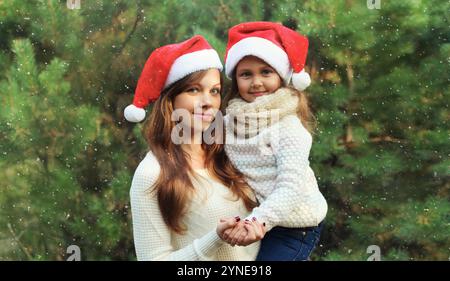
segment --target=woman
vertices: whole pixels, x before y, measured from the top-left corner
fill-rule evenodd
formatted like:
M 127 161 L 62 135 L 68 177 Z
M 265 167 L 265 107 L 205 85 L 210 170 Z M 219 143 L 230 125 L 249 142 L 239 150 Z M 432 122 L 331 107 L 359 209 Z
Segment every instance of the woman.
M 256 222 L 246 223 L 251 238 L 248 247 L 232 247 L 223 240 L 224 231 L 235 226 L 240 219 L 237 215 L 247 216 L 256 204 L 254 194 L 241 175 L 230 163 L 223 150 L 223 144 L 213 141 L 211 145 L 203 142 L 203 135 L 208 133 L 214 138 L 220 138 L 222 131 L 212 133 L 207 131 L 219 111 L 221 100 L 221 79 L 220 72 L 222 68 L 218 55 L 201 36 L 196 36 L 181 43 L 164 46 L 155 50 L 149 57 L 139 80 L 133 103 L 125 109 L 125 116 L 129 121 L 138 122 L 145 118 L 144 108 L 148 103 L 156 101 L 147 124 L 146 136 L 150 150 L 137 168 L 134 175 L 130 192 L 135 246 L 138 260 L 254 260 L 259 250 L 259 241 L 263 236 L 263 226 Z

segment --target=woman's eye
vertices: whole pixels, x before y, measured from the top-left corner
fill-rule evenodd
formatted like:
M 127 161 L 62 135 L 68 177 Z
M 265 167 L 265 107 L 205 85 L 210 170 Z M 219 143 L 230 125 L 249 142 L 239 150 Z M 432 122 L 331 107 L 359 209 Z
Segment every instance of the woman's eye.
M 193 88 L 189 88 L 185 91 L 187 92 L 196 93 L 200 90 L 198 88 L 194 87 Z
M 211 90 L 211 93 L 215 95 L 218 94 L 220 94 L 220 88 L 215 88 Z

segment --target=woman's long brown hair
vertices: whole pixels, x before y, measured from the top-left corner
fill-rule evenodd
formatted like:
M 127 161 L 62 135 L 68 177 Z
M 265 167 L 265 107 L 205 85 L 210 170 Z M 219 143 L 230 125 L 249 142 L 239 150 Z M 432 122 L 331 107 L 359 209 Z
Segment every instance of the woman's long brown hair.
M 187 76 L 170 86 L 162 92 L 160 97 L 155 103 L 144 129 L 144 134 L 151 150 L 160 164 L 160 176 L 151 190 L 156 192 L 160 210 L 167 226 L 175 232 L 182 233 L 186 230 L 186 226 L 182 225 L 182 219 L 186 212 L 194 192 L 194 187 L 190 176 L 195 174 L 188 161 L 189 155 L 181 149 L 180 145 L 174 144 L 171 139 L 171 133 L 176 124 L 171 119 L 174 98 L 185 90 L 191 84 L 203 78 L 207 71 L 199 71 Z M 233 166 L 225 153 L 223 144 L 214 142 L 211 146 L 202 142 L 202 147 L 206 154 L 205 165 L 210 174 L 231 190 L 237 200 L 241 198 L 249 211 L 257 206 L 253 192 L 245 180 L 243 175 Z
M 297 115 L 301 121 L 304 127 L 313 135 L 316 125 L 316 120 L 310 108 L 308 99 L 305 93 L 296 89 L 291 86 L 286 86 L 284 80 L 282 86 L 283 87 L 287 87 L 293 91 L 298 95 L 299 99 L 297 110 Z M 231 88 L 229 92 L 225 97 L 222 106 L 222 111 L 226 111 L 225 110 L 228 104 L 231 99 L 239 97 L 239 93 L 236 76 L 236 66 L 233 72 L 232 71 Z

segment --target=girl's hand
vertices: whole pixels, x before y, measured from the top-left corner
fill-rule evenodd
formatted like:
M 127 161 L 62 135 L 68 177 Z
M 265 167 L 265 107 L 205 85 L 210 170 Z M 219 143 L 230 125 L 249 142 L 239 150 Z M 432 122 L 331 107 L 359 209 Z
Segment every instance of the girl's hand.
M 262 239 L 264 236 L 266 232 L 264 224 L 260 223 L 255 218 L 254 217 L 252 221 L 246 221 L 244 222 L 244 226 L 247 231 L 247 235 L 242 239 L 238 240 L 237 245 L 242 246 L 246 246 L 251 244 Z
M 235 226 L 236 226 L 240 219 L 239 217 L 232 217 L 228 218 L 220 219 L 219 223 L 217 226 L 216 231 L 218 235 L 222 240 L 227 242 L 228 236 L 229 235 L 225 236 L 225 232 L 229 230 L 231 232 Z

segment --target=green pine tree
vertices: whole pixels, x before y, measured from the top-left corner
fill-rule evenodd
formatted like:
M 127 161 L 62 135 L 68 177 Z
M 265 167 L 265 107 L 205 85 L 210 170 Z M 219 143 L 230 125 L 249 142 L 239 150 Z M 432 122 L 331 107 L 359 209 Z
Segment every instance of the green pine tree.
M 65 260 L 67 246 L 79 245 L 82 260 L 135 260 L 128 192 L 134 170 L 147 149 L 141 132 L 144 124 L 133 125 L 123 120 L 123 108 L 130 103 L 139 75 L 150 52 L 161 45 L 184 40 L 197 33 L 204 35 L 220 53 L 224 54 L 228 28 L 240 22 L 266 20 L 280 22 L 308 36 L 310 43 L 307 66 L 314 82 L 307 92 L 318 123 L 310 159 L 321 189 L 330 204 L 321 244 L 312 257 L 316 260 L 365 260 L 371 255 L 365 251 L 371 245 L 380 246 L 382 260 L 448 260 L 450 245 L 447 238 L 450 224 L 449 179 L 449 61 L 450 55 L 448 1 L 381 2 L 381 9 L 368 9 L 365 1 L 280 1 L 262 0 L 240 1 L 123 1 L 81 1 L 81 10 L 68 10 L 65 1 L 12 1 L 0 1 L 0 180 L 0 260 Z

